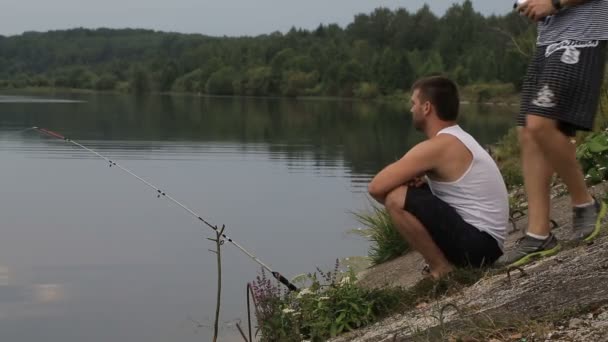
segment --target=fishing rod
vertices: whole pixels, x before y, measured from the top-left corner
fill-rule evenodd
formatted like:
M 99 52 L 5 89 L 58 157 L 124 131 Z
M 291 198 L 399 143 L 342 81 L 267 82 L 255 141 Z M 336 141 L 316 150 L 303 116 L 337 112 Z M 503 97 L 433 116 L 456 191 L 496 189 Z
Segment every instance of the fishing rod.
M 87 151 L 108 162 L 110 167 L 115 166 L 139 180 L 149 187 L 155 190 L 158 198 L 163 197 L 176 204 L 195 217 L 199 221 L 210 228 L 217 233 L 221 233 L 221 237 L 230 242 L 245 254 L 269 272 L 281 283 L 287 287 L 290 291 L 299 291 L 299 289 L 280 273 L 273 270 L 259 259 L 231 238 L 224 234 L 218 227 L 211 224 L 195 212 L 169 195 L 164 191 L 137 175 L 128 169 L 120 165 L 112 160 L 89 148 L 56 132 L 44 128 L 32 127 L 31 129 L 35 130 L 45 135 L 70 143 Z

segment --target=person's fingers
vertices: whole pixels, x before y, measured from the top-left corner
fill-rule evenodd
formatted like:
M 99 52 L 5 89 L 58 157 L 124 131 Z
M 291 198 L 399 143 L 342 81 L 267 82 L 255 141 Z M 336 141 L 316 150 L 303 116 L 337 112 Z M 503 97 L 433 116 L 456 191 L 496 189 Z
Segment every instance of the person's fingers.
M 516 8 L 516 11 L 521 12 L 528 8 L 529 6 L 528 2 L 527 1 L 523 3 L 518 5 Z
M 531 13 L 533 12 L 531 8 L 530 7 L 526 7 L 522 12 L 523 15 L 529 18 L 531 18 Z

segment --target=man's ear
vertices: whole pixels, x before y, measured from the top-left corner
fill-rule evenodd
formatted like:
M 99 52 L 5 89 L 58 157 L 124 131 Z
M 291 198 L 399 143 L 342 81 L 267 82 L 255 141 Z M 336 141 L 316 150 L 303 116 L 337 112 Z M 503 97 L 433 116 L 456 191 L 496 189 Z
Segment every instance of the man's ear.
M 423 111 L 425 115 L 430 113 L 432 108 L 431 109 L 432 105 L 430 102 L 431 101 L 425 101 L 424 105 L 423 106 Z

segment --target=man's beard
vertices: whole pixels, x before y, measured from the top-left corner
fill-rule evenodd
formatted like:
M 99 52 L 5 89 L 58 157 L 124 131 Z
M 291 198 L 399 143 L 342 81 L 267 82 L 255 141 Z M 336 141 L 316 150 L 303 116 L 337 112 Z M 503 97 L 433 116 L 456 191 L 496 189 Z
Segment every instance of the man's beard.
M 425 121 L 423 120 L 419 120 L 413 119 L 413 124 L 414 128 L 418 131 L 423 132 L 425 127 Z

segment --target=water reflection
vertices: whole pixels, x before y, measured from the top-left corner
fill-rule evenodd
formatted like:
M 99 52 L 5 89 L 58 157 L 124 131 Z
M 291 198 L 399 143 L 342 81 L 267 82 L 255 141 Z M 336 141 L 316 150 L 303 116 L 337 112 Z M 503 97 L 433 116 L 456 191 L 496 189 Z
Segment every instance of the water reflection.
M 10 271 L 8 267 L 0 265 L 0 308 L 4 305 L 11 303 L 22 302 L 26 300 L 28 296 L 26 292 L 25 287 L 16 285 L 15 283 L 14 274 Z M 2 315 L 0 312 L 0 318 Z
M 47 316 L 56 314 L 56 311 L 48 305 L 57 303 L 66 299 L 66 295 L 65 286 L 61 284 L 48 284 L 25 281 L 16 276 L 15 273 L 5 266 L 0 266 L 0 320 L 11 320 L 44 315 Z
M 0 95 L 0 103 L 12 103 L 25 104 L 38 103 L 42 104 L 63 103 L 78 103 L 83 101 L 73 100 L 60 99 L 46 98 L 33 97 L 17 96 L 10 96 Z
M 412 145 L 422 140 L 422 135 L 413 129 L 406 104 L 396 103 L 370 103 L 347 100 L 316 101 L 306 100 L 194 97 L 190 96 L 153 96 L 135 97 L 97 94 L 93 95 L 71 95 L 70 101 L 85 101 L 81 103 L 43 105 L 34 103 L 28 105 L 4 103 L 1 108 L 0 127 L 5 130 L 39 126 L 55 130 L 75 139 L 98 143 L 136 140 L 138 144 L 119 144 L 117 149 L 159 150 L 159 142 L 173 142 L 177 145 L 163 144 L 162 148 L 191 148 L 186 144 L 180 146 L 178 142 L 208 142 L 222 149 L 221 143 L 239 144 L 242 153 L 266 152 L 273 158 L 288 160 L 314 160 L 320 169 L 331 166 L 339 160 L 355 174 L 371 175 L 385 165 L 399 158 Z M 513 107 L 490 107 L 464 106 L 460 124 L 483 144 L 493 143 L 513 124 Z

